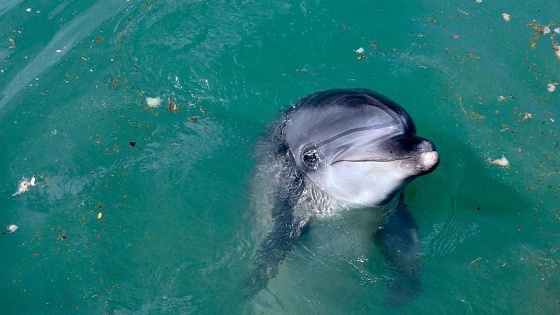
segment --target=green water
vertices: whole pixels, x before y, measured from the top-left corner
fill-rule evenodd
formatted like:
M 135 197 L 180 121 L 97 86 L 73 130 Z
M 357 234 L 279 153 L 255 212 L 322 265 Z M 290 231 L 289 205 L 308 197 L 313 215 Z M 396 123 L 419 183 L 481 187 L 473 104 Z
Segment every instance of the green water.
M 558 128 L 560 121 L 560 89 L 548 93 L 547 83 L 560 83 L 560 63 L 552 47 L 560 38 L 556 33 L 538 35 L 528 22 L 543 26 L 560 22 L 560 1 L 502 2 L 450 1 L 357 1 L 345 4 L 335 1 L 138 1 L 134 0 L 38 1 L 2 0 L 0 8 L 0 225 L 16 224 L 20 229 L 0 236 L 0 313 L 5 314 L 191 314 L 261 313 L 268 314 L 548 314 L 560 312 L 560 234 Z M 442 158 L 439 170 L 410 184 L 405 197 L 419 225 L 423 288 L 417 300 L 397 310 L 385 305 L 384 260 L 375 248 L 352 243 L 339 251 L 338 229 L 328 222 L 314 223 L 286 259 L 268 289 L 247 302 L 239 293 L 256 240 L 251 238 L 251 179 L 253 143 L 281 110 L 309 92 L 336 87 L 363 87 L 377 90 L 402 104 L 415 119 L 419 134 L 434 141 Z M 14 196 L 20 180 L 35 175 L 38 184 L 25 193 Z M 507 169 L 486 161 L 504 155 L 511 164 Z M 148 108 L 146 97 L 161 97 L 161 107 Z M 170 96 L 181 111 L 169 112 Z M 361 47 L 365 50 L 363 59 L 354 51 Z M 501 14 L 511 14 L 508 23 Z

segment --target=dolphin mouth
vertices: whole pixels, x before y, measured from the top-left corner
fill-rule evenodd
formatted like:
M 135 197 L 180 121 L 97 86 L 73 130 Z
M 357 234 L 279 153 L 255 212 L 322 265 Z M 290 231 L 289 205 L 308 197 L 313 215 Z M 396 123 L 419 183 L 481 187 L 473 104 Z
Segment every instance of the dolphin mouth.
M 433 159 L 438 160 L 437 156 L 438 154 L 434 145 L 431 141 L 414 135 L 398 135 L 381 141 L 378 139 L 372 142 L 367 138 L 368 134 L 363 137 L 358 137 L 358 140 L 354 139 L 351 145 L 345 144 L 340 144 L 334 149 L 330 148 L 332 159 L 330 165 L 332 166 L 340 162 L 379 162 L 414 161 L 418 160 L 424 164 L 429 164 Z M 426 155 L 431 157 L 424 162 L 424 158 L 421 158 Z
M 366 162 L 378 162 L 383 163 L 394 162 L 398 162 L 398 168 L 407 173 L 411 173 L 415 175 L 424 175 L 429 173 L 436 169 L 440 161 L 438 152 L 434 150 L 427 151 L 421 151 L 413 155 L 394 157 L 374 157 L 362 159 L 342 159 L 334 161 L 330 165 L 332 166 L 340 162 L 348 162 L 353 163 Z
M 432 156 L 432 159 L 436 158 L 439 160 L 437 151 L 433 150 L 427 151 L 421 151 L 414 154 L 402 156 L 394 157 L 371 157 L 356 159 L 338 159 L 330 163 L 331 166 L 337 163 L 342 162 L 388 162 L 408 160 L 417 158 L 431 152 L 431 154 L 427 156 Z M 435 152 L 435 157 L 434 155 Z

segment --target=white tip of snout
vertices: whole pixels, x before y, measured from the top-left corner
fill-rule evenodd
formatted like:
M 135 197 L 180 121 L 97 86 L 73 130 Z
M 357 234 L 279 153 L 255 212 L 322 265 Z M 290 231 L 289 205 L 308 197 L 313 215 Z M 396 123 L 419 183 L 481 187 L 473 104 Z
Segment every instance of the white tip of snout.
M 427 152 L 424 152 L 418 155 L 418 162 L 419 170 L 423 172 L 426 172 L 431 171 L 436 168 L 439 162 L 439 154 L 435 151 L 431 151 Z
M 399 169 L 405 172 L 407 176 L 414 175 L 423 175 L 428 173 L 434 170 L 437 166 L 439 162 L 439 154 L 435 151 L 430 151 L 426 152 L 423 152 L 409 159 L 400 160 L 398 165 Z

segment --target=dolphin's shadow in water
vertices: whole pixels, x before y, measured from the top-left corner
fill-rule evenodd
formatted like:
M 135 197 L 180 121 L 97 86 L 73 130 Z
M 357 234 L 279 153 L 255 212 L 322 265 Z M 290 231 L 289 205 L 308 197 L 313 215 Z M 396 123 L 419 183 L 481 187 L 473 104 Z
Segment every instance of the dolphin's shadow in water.
M 378 230 L 374 236 L 375 245 L 380 249 L 384 256 L 388 267 L 390 270 L 390 276 L 388 280 L 388 285 L 387 302 L 393 306 L 398 306 L 406 304 L 416 298 L 419 293 L 421 288 L 420 277 L 421 261 L 419 255 L 419 248 L 418 227 L 415 220 L 404 201 L 404 194 L 401 193 L 397 207 L 395 211 L 385 216 Z

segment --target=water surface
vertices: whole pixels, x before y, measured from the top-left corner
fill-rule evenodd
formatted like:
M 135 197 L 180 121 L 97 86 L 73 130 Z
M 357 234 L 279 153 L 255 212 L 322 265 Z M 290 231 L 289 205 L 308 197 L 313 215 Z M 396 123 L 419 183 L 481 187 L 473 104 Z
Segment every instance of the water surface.
M 308 314 L 411 313 L 415 314 L 484 313 L 546 314 L 560 311 L 559 241 L 560 237 L 558 135 L 560 89 L 549 93 L 546 85 L 560 83 L 560 62 L 553 48 L 559 40 L 560 2 L 498 3 L 492 1 L 428 2 L 357 1 L 350 5 L 332 1 L 156 1 L 93 0 L 87 1 L 3 1 L 0 5 L 0 225 L 17 224 L 18 231 L 1 235 L 0 307 L 5 314 L 100 313 L 130 314 L 151 313 L 213 314 L 220 313 Z M 339 221 L 315 221 L 292 251 L 267 289 L 248 302 L 239 293 L 256 240 L 251 237 L 251 181 L 253 144 L 280 111 L 310 92 L 337 87 L 363 87 L 377 90 L 403 105 L 415 119 L 420 134 L 434 141 L 442 157 L 439 170 L 410 184 L 405 197 L 418 223 L 423 264 L 422 291 L 417 300 L 397 310 L 385 305 L 384 260 L 374 247 L 349 237 Z M 15 197 L 19 180 L 36 176 L 38 185 Z M 508 169 L 487 162 L 504 156 L 511 162 Z M 158 108 L 147 107 L 146 97 L 162 99 Z M 551 34 L 542 34 L 543 26 L 550 26 Z M 169 101 L 181 111 L 169 111 Z M 364 47 L 363 57 L 354 51 Z

